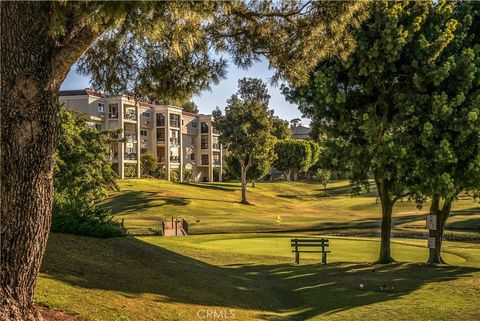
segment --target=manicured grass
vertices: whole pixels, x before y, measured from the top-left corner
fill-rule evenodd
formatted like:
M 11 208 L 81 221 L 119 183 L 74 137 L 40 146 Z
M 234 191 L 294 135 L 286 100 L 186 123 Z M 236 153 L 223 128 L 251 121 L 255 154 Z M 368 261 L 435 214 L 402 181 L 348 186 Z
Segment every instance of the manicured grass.
M 425 240 L 396 240 L 392 250 L 398 259 L 407 262 L 383 266 L 370 265 L 364 262 L 373 259 L 379 243 L 374 238 L 340 238 L 330 237 L 332 245 L 331 263 L 326 266 L 320 265 L 317 258 L 305 258 L 300 266 L 293 265 L 287 238 L 301 234 L 288 235 L 268 234 L 231 235 L 204 235 L 174 238 L 155 237 L 98 239 L 69 235 L 51 234 L 36 292 L 36 302 L 79 315 L 87 320 L 183 320 L 197 320 L 206 311 L 233 311 L 236 320 L 469 320 L 479 320 L 480 266 L 480 243 L 445 242 L 446 259 L 455 265 L 432 268 L 420 263 L 408 263 L 408 261 L 425 261 Z M 384 283 L 395 287 L 393 292 L 381 292 L 377 289 Z M 360 290 L 359 283 L 365 284 L 365 290 Z
M 161 219 L 169 219 L 173 216 L 185 218 L 190 224 L 191 234 L 212 233 L 231 233 L 285 230 L 328 229 L 359 229 L 378 228 L 380 223 L 380 206 L 376 201 L 376 192 L 373 184 L 370 193 L 351 197 L 349 181 L 340 181 L 329 184 L 328 197 L 323 197 L 323 188 L 319 184 L 304 182 L 258 182 L 256 188 L 248 188 L 248 198 L 252 205 L 243 205 L 239 203 L 240 195 L 240 183 L 218 183 L 182 184 L 152 179 L 133 179 L 119 181 L 121 191 L 102 204 L 111 209 L 118 220 L 124 219 L 126 226 L 132 234 L 151 234 L 159 229 Z M 417 210 L 414 203 L 406 199 L 396 204 L 394 211 L 394 223 L 396 231 L 409 232 L 414 231 L 425 232 L 425 215 L 428 208 L 427 203 L 422 211 Z M 478 203 L 468 197 L 455 202 L 452 215 L 447 224 L 447 228 L 464 229 L 473 229 L 477 235 L 480 228 L 480 208 Z M 276 222 L 277 213 L 281 215 L 281 223 Z

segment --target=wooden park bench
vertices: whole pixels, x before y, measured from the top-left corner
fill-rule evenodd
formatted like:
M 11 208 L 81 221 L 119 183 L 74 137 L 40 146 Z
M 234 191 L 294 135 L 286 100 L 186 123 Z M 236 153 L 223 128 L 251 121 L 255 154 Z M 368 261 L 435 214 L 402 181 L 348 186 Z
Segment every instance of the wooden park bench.
M 292 251 L 295 255 L 295 263 L 298 264 L 300 263 L 300 252 L 309 253 L 322 253 L 322 264 L 327 264 L 327 253 L 332 252 L 325 249 L 329 247 L 329 240 L 321 238 L 321 239 L 316 238 L 308 239 L 300 239 L 294 238 L 296 239 L 291 239 L 291 245 L 294 249 Z

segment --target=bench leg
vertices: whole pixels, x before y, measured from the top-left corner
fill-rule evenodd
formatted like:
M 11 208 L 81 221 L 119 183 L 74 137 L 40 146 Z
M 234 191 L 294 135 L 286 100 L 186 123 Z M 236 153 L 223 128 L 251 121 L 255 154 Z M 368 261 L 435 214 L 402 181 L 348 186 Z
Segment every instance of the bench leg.
M 295 263 L 298 264 L 299 264 L 299 253 L 297 250 L 295 253 Z
M 326 252 L 322 252 L 322 264 L 326 265 L 327 263 L 327 254 Z

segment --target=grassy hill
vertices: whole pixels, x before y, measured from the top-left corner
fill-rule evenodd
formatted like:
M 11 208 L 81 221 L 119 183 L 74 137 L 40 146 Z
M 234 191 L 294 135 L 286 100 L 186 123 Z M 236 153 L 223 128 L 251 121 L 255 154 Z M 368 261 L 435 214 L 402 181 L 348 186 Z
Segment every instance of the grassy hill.
M 423 264 L 407 262 L 423 261 L 426 257 L 424 240 L 401 240 L 394 243 L 393 254 L 405 263 L 378 266 L 361 263 L 372 259 L 378 247 L 377 239 L 336 238 L 331 236 L 332 248 L 331 263 L 326 266 L 318 264 L 318 258 L 305 258 L 299 266 L 293 264 L 287 241 L 292 235 L 259 234 L 243 235 L 203 235 L 180 238 L 155 237 L 98 239 L 52 233 L 35 293 L 37 303 L 55 309 L 61 309 L 90 321 L 196 320 L 207 311 L 234 314 L 236 320 L 463 320 L 479 320 L 478 297 L 480 290 L 480 245 L 473 243 L 445 242 L 446 259 L 455 265 L 432 268 Z M 393 292 L 381 292 L 378 288 L 385 283 L 395 287 Z M 359 283 L 365 284 L 365 290 L 360 290 Z
M 119 221 L 123 218 L 126 226 L 132 234 L 150 234 L 159 228 L 161 219 L 169 220 L 172 216 L 185 218 L 190 224 L 190 229 L 192 234 L 213 233 L 236 233 L 281 230 L 339 229 L 344 233 L 346 229 L 357 232 L 379 227 L 380 221 L 380 206 L 376 201 L 376 191 L 373 184 L 370 193 L 357 196 L 350 195 L 351 188 L 348 181 L 335 182 L 329 185 L 328 196 L 324 198 L 322 185 L 305 182 L 258 182 L 256 188 L 248 188 L 248 195 L 251 205 L 243 205 L 239 203 L 240 195 L 240 187 L 238 183 L 214 183 L 182 184 L 153 179 L 132 179 L 119 181 L 121 192 L 117 193 L 102 204 L 110 209 Z M 420 211 L 415 207 L 415 203 L 406 199 L 396 204 L 394 211 L 394 224 L 397 232 L 425 232 L 425 215 L 428 208 L 428 204 Z M 477 232 L 480 228 L 480 208 L 478 203 L 468 197 L 455 202 L 452 215 L 447 224 L 448 229 L 469 229 Z M 276 222 L 277 213 L 281 216 L 281 223 Z

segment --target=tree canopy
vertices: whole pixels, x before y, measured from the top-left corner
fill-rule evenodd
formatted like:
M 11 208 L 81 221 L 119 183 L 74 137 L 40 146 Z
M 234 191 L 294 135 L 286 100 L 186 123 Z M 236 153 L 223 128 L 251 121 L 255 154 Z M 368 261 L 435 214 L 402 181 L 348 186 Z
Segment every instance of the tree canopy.
M 274 146 L 276 139 L 273 133 L 273 126 L 272 115 L 268 108 L 267 101 L 268 92 L 265 85 L 256 79 L 244 79 L 239 81 L 239 89 L 236 95 L 234 95 L 228 100 L 224 115 L 218 107 L 213 114 L 215 120 L 214 125 L 220 132 L 220 140 L 230 155 L 238 160 L 241 169 L 242 191 L 242 203 L 247 203 L 246 194 L 246 184 L 249 170 L 254 166 L 269 164 L 274 160 Z M 246 89 L 255 87 L 255 95 L 250 95 Z
M 40 317 L 34 306 L 33 293 L 48 236 L 53 198 L 53 176 L 55 150 L 60 130 L 58 92 L 61 84 L 71 67 L 83 56 L 79 64 L 80 71 L 89 74 L 95 89 L 103 90 L 108 94 L 127 93 L 136 97 L 152 97 L 159 101 L 175 99 L 182 100 L 189 99 L 192 93 L 207 89 L 224 76 L 225 61 L 212 55 L 216 52 L 229 54 L 236 65 L 247 67 L 262 56 L 267 58 L 276 72 L 277 78 L 282 76 L 294 83 L 304 82 L 311 67 L 329 55 L 347 56 L 354 47 L 348 27 L 359 23 L 365 3 L 360 1 L 354 3 L 302 1 L 297 2 L 253 1 L 216 2 L 154 1 L 111 2 L 105 1 L 34 1 L 28 2 L 2 1 L 0 13 L 1 35 L 1 99 L 2 103 L 1 204 L 1 252 L 11 259 L 1 261 L 0 314 L 19 320 L 36 320 Z
M 437 2 L 395 2 L 377 1 L 370 6 L 370 17 L 354 35 L 358 45 L 355 53 L 345 60 L 332 59 L 318 65 L 315 71 L 311 73 L 309 85 L 285 90 L 285 94 L 294 102 L 298 103 L 305 116 L 312 118 L 315 131 L 327 138 L 323 143 L 331 157 L 331 165 L 349 166 L 355 179 L 361 182 L 366 179 L 369 172 L 373 173 L 382 204 L 382 244 L 379 259 L 383 263 L 391 261 L 390 248 L 391 213 L 394 203 L 403 195 L 416 192 L 418 180 L 423 180 L 432 173 L 427 169 L 420 178 L 415 176 L 428 153 L 418 153 L 420 140 L 413 134 L 424 128 L 429 132 L 433 129 L 434 123 L 424 126 L 430 118 L 437 118 L 445 124 L 451 121 L 449 111 L 454 106 L 462 106 L 471 87 L 462 85 L 476 78 L 471 70 L 475 49 L 460 49 L 458 41 L 475 38 L 471 33 L 471 15 L 467 13 L 472 4 Z M 428 146 L 427 150 L 434 151 L 443 159 L 449 157 L 450 144 L 441 139 L 436 143 L 430 138 L 425 141 Z M 449 84 L 452 95 L 448 95 L 447 84 Z M 456 57 L 448 52 L 457 52 Z M 476 94 L 470 95 L 475 101 Z

